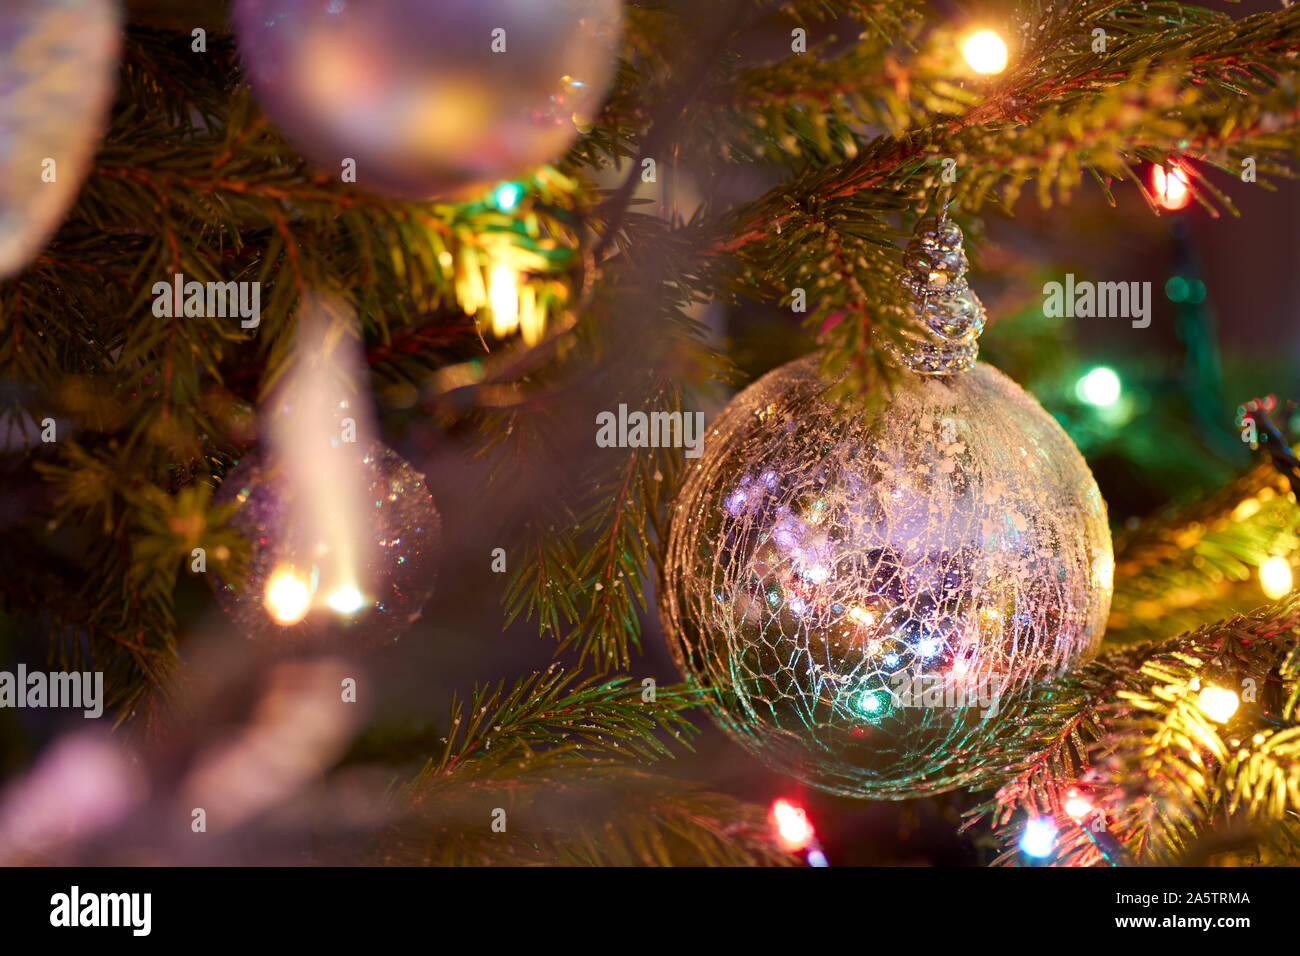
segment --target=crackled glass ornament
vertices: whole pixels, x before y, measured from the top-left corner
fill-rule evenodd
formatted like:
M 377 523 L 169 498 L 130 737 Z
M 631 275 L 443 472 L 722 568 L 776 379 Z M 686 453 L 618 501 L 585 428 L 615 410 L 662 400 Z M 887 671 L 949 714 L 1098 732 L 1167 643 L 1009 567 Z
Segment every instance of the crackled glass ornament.
M 243 65 L 252 87 L 270 117 L 299 150 L 333 176 L 354 160 L 357 187 L 418 200 L 456 197 L 539 164 L 556 160 L 595 118 L 613 77 L 622 24 L 621 0 L 235 0 L 233 18 Z
M 1096 653 L 1112 592 L 1113 556 L 1105 505 L 1085 461 L 1056 421 L 1010 379 L 975 359 L 970 346 L 983 325 L 983 308 L 965 284 L 959 229 L 932 218 L 919 231 L 941 241 L 912 259 L 916 324 L 888 399 L 845 406 L 828 401 L 816 354 L 778 368 L 738 394 L 707 433 L 704 455 L 686 477 L 674 507 L 660 593 L 661 617 L 676 661 L 692 684 L 709 691 L 711 711 L 727 732 L 778 769 L 835 793 L 874 798 L 904 798 L 953 788 L 974 779 L 979 770 L 964 759 L 965 745 L 990 731 L 1007 702 Z
M 293 489 L 280 470 L 266 466 L 254 455 L 245 459 L 227 475 L 215 497 L 215 504 L 237 503 L 238 508 L 229 524 L 249 541 L 252 554 L 245 578 L 225 581 L 218 571 L 214 576 L 218 602 L 246 637 L 312 638 L 342 626 L 368 646 L 391 643 L 418 618 L 434 587 L 433 557 L 441 544 L 441 522 L 424 479 L 405 459 L 383 445 L 347 444 L 328 450 L 319 467 L 358 467 L 364 476 L 365 500 L 358 530 L 365 544 L 350 548 L 344 561 L 332 526 L 318 529 L 300 520 Z M 341 462 L 342 455 L 356 460 Z
M 120 4 L 113 0 L 6 0 L 0 7 L 0 279 L 17 274 L 28 264 L 59 227 L 76 198 L 107 122 L 116 86 L 122 33 Z

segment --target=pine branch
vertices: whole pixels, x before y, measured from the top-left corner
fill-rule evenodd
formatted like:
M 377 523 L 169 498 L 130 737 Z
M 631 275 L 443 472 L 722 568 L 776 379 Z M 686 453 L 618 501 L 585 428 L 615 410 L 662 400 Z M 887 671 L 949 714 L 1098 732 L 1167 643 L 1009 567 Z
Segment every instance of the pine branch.
M 931 102 L 932 113 L 913 128 L 863 144 L 851 160 L 807 172 L 728 215 L 708 249 L 715 260 L 737 257 L 741 268 L 736 288 L 787 298 L 806 281 L 811 263 L 828 290 L 842 289 L 845 260 L 859 278 L 878 267 L 878 257 L 845 258 L 841 231 L 827 229 L 828 219 L 854 223 L 867 241 L 883 244 L 898 239 L 883 214 L 898 205 L 923 206 L 940 182 L 941 160 L 956 161 L 957 181 L 943 184 L 951 199 L 968 214 L 991 200 L 1010 207 L 1024 183 L 1037 182 L 1041 201 L 1066 200 L 1087 172 L 1110 194 L 1111 181 L 1140 180 L 1135 167 L 1149 161 L 1184 160 L 1191 169 L 1203 162 L 1237 174 L 1241 158 L 1253 157 L 1261 169 L 1288 175 L 1286 160 L 1297 149 L 1299 113 L 1294 104 L 1294 57 L 1300 50 L 1300 13 L 1293 8 L 1232 21 L 1221 15 L 1173 4 L 1086 3 L 1068 6 L 1031 4 L 1016 21 L 1023 23 L 1019 65 L 981 91 L 940 84 L 943 74 L 955 75 L 955 38 L 938 29 L 930 34 L 930 51 L 901 68 L 910 81 L 927 80 L 954 100 Z M 862 301 L 852 305 L 864 322 L 889 330 L 897 328 L 904 292 L 885 283 L 870 303 L 876 314 L 861 317 Z M 842 362 L 870 360 L 857 334 L 826 339 Z M 1232 206 L 1197 170 L 1193 172 L 1193 193 L 1208 205 Z M 814 303 L 819 322 L 851 305 L 843 294 Z M 1092 27 L 1102 27 L 1114 39 L 1103 56 L 1092 52 Z
M 0 374 L 23 385 L 6 394 L 0 424 L 19 439 L 4 449 L 14 491 L 44 519 L 11 526 L 8 533 L 28 535 L 20 550 L 46 571 L 16 577 L 5 590 L 9 608 L 42 608 L 45 595 L 66 592 L 83 613 L 49 613 L 44 628 L 55 643 L 69 626 L 91 639 L 87 654 L 116 660 L 115 638 L 125 634 L 135 669 L 121 681 L 134 702 L 142 692 L 140 674 L 166 672 L 174 657 L 172 590 L 187 554 L 168 521 L 194 518 L 204 529 L 202 545 L 237 562 L 247 547 L 220 529 L 223 518 L 177 492 L 220 471 L 247 437 L 251 403 L 276 380 L 290 357 L 296 304 L 308 288 L 344 288 L 362 318 L 377 379 L 423 385 L 441 355 L 482 347 L 477 323 L 487 312 L 488 272 L 502 261 L 518 272 L 541 312 L 557 315 L 568 306 L 570 273 L 582 247 L 581 183 L 545 167 L 521 184 L 524 196 L 508 214 L 491 199 L 457 205 L 412 204 L 374 198 L 298 160 L 256 110 L 238 78 L 233 42 L 213 36 L 206 56 L 192 55 L 187 37 L 139 29 L 130 33 L 116 114 L 91 174 L 64 228 L 27 271 L 0 285 Z M 248 281 L 262 284 L 262 323 L 254 333 L 221 316 L 153 315 L 153 285 L 179 273 L 190 281 Z M 75 568 L 45 548 L 55 528 L 74 539 Z M 58 444 L 32 443 L 31 424 L 57 417 Z M 104 528 L 102 541 L 81 540 L 73 522 Z
M 489 780 L 459 789 L 439 791 L 437 804 L 426 801 L 410 810 L 382 836 L 374 862 L 386 865 L 640 865 L 663 866 L 686 865 L 726 866 L 793 865 L 795 858 L 774 845 L 761 807 L 629 767 L 600 766 L 570 776 L 536 772 L 530 767 L 522 767 L 510 777 Z M 492 828 L 494 818 L 506 827 L 500 833 Z
M 517 681 L 512 688 L 477 689 L 465 707 L 455 701 L 442 755 L 432 760 L 396 795 L 406 817 L 384 839 L 383 862 L 473 863 L 670 864 L 674 862 L 732 864 L 779 861 L 781 854 L 771 845 L 760 809 L 638 770 L 619 761 L 660 759 L 672 755 L 656 731 L 683 745 L 694 729 L 683 713 L 699 701 L 683 688 L 659 688 L 653 701 L 644 701 L 642 689 L 627 677 L 598 682 L 555 668 Z M 492 830 L 493 812 L 499 807 L 509 814 L 505 833 Z
M 1052 817 L 1061 831 L 1054 860 L 1062 865 L 1093 865 L 1107 861 L 1091 833 L 1106 832 L 1137 861 L 1178 862 L 1213 828 L 1230 824 L 1271 833 L 1269 823 L 1292 821 L 1300 810 L 1300 731 L 1294 722 L 1294 690 L 1299 674 L 1295 650 L 1300 633 L 1300 600 L 1294 599 L 1157 643 L 1113 652 L 1046 689 L 1041 699 L 1017 704 L 1005 714 L 1016 729 L 991 742 L 986 749 L 1004 767 L 984 782 L 1001 781 L 995 797 L 968 813 L 968 826 L 987 820 L 1006 848 L 997 862 L 1016 860 L 1015 845 L 1027 818 Z M 1243 701 L 1239 712 L 1226 720 L 1210 710 L 1202 693 L 1209 686 L 1238 693 Z M 1073 785 L 1091 794 L 1092 810 L 1077 824 L 1064 810 L 1066 793 Z
M 1273 555 L 1292 553 L 1300 544 L 1300 511 L 1286 479 L 1269 465 L 1260 465 L 1206 500 L 1157 516 L 1121 536 L 1116 543 L 1115 588 L 1106 636 L 1108 646 L 1154 639 L 1173 630 L 1191 628 L 1256 607 L 1263 598 L 1257 580 L 1258 568 Z
M 547 671 L 520 678 L 507 693 L 503 681 L 495 689 L 477 688 L 464 708 L 453 698 L 449 734 L 442 757 L 430 761 L 410 786 L 423 792 L 434 789 L 469 763 L 471 775 L 498 773 L 517 760 L 536 761 L 535 766 L 566 766 L 614 756 L 650 760 L 669 756 L 672 751 L 653 734 L 661 731 L 684 746 L 694 729 L 682 712 L 698 703 L 690 691 L 682 688 L 658 689 L 652 701 L 643 701 L 641 690 L 627 676 L 598 681 L 554 665 Z
M 624 677 L 598 682 L 555 667 L 519 680 L 507 691 L 504 684 L 476 689 L 465 706 L 454 701 L 444 749 L 393 795 L 401 818 L 382 839 L 381 863 L 418 864 L 674 864 L 739 865 L 790 862 L 772 843 L 762 809 L 641 770 L 626 762 L 664 759 L 673 753 L 657 734 L 684 745 L 694 730 L 684 713 L 699 703 L 697 695 L 683 687 L 659 688 L 650 702 L 639 685 Z M 493 830 L 494 815 L 504 813 L 505 831 Z
M 705 342 L 706 329 L 689 314 L 706 280 L 691 272 L 691 244 L 680 242 L 660 219 L 629 214 L 611 239 L 612 253 L 591 307 L 573 330 L 565 360 L 530 378 L 529 405 L 484 419 L 485 435 L 496 436 L 497 481 L 517 482 L 533 462 L 552 460 L 561 442 L 547 433 L 553 418 L 592 422 L 594 411 L 611 413 L 621 405 L 648 414 L 691 415 L 683 382 L 730 377 L 728 364 Z M 557 651 L 576 648 L 581 662 L 591 661 L 599 672 L 628 665 L 639 644 L 645 600 L 641 583 L 649 574 L 657 538 L 682 464 L 683 450 L 677 446 L 594 450 L 594 436 L 581 438 L 598 454 L 592 467 L 568 487 L 555 489 L 554 500 L 524 530 L 521 554 L 504 597 L 507 624 L 522 616 L 557 640 Z M 581 376 L 584 395 L 574 399 L 574 376 Z
M 8 325 L 9 345 L 0 345 L 0 367 L 41 385 L 31 404 L 48 406 L 68 364 L 115 385 L 118 395 L 154 397 L 133 409 L 132 441 L 149 429 L 185 436 L 214 426 L 189 415 L 204 379 L 237 378 L 252 367 L 272 382 L 284 360 L 297 303 L 304 287 L 343 288 L 353 300 L 368 334 L 386 345 L 396 328 L 427 324 L 444 306 L 456 307 L 450 325 L 473 343 L 478 333 L 462 316 L 487 314 L 489 272 L 503 262 L 521 275 L 543 313 L 559 314 L 569 302 L 565 279 L 581 246 L 580 182 L 543 167 L 526 180 L 518 207 L 503 213 L 491 199 L 458 205 L 405 203 L 377 198 L 297 159 L 253 106 L 247 90 L 238 85 L 233 43 L 214 37 L 207 55 L 195 56 L 172 34 L 132 31 L 116 115 L 89 179 L 66 225 L 32 269 L 0 287 L 0 318 Z M 163 319 L 147 316 L 153 284 L 181 272 L 191 281 L 257 281 L 263 284 L 263 324 L 251 334 L 221 317 L 191 316 Z M 34 364 L 33 343 L 61 350 L 61 363 Z

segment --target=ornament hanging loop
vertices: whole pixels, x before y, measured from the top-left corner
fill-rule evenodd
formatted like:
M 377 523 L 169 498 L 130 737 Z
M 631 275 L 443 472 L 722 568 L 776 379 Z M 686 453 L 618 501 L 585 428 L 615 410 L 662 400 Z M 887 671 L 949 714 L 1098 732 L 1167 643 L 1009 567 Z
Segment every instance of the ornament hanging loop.
M 978 338 L 986 325 L 986 312 L 980 299 L 970 287 L 965 275 L 969 268 L 961 229 L 948 215 L 948 201 L 944 198 L 937 214 L 920 219 L 904 255 L 905 272 L 901 279 L 909 298 L 909 321 L 897 340 L 878 334 L 877 342 L 894 364 L 922 374 L 939 375 L 965 371 L 974 364 L 978 355 Z

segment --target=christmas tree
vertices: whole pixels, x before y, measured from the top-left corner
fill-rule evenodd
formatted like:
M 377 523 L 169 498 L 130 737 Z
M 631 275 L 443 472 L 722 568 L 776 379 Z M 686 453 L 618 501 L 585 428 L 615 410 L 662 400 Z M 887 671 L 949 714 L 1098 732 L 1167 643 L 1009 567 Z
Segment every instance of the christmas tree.
M 1300 6 L 1221 10 L 1177 2 L 880 3 L 875 0 L 416 0 L 379 2 L 18 1 L 0 12 L 0 369 L 5 501 L 0 548 L 0 861 L 7 863 L 802 864 L 1300 864 L 1300 608 L 1292 590 L 1300 543 L 1294 388 L 1293 158 L 1300 147 Z

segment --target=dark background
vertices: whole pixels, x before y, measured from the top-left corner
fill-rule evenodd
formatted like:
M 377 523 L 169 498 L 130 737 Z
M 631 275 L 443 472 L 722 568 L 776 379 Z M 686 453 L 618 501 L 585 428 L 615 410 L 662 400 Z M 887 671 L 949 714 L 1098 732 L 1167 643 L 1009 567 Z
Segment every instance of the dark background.
M 973 280 L 994 318 L 983 354 L 1026 385 L 1069 429 L 1095 470 L 1115 525 L 1217 484 L 1251 460 L 1232 423 L 1236 406 L 1258 394 L 1300 398 L 1300 235 L 1300 185 L 1277 181 L 1275 189 L 1217 177 L 1242 214 L 1213 217 L 1194 203 L 1182 212 L 1155 217 L 1132 186 L 1118 188 L 1119 208 L 1111 208 L 1087 181 L 1070 207 L 1042 210 L 1032 198 L 1019 203 L 1014 220 L 986 211 Z M 446 552 L 436 572 L 439 586 L 421 621 L 393 648 L 360 660 L 372 718 L 379 727 L 443 726 L 452 692 L 549 666 L 555 645 L 526 623 L 502 631 L 501 599 L 506 577 L 489 570 L 493 548 L 511 549 L 524 521 L 546 495 L 571 493 L 597 455 L 619 453 L 595 448 L 589 419 L 574 416 L 571 437 L 544 468 L 510 485 L 485 490 L 486 464 L 471 459 L 472 435 L 446 434 L 430 419 L 389 422 L 388 440 L 426 474 L 445 523 Z M 770 772 L 702 718 L 695 751 L 676 760 L 669 771 L 762 803 L 784 796 L 806 805 L 833 865 L 862 863 L 977 864 L 988 858 L 981 840 L 956 834 L 960 812 L 976 799 L 960 794 L 896 803 L 862 803 L 821 794 Z M 1152 326 L 1134 330 L 1126 320 L 1071 320 L 1043 335 L 1041 283 L 1068 273 L 1100 281 L 1150 281 L 1154 289 Z M 703 314 L 747 375 L 755 376 L 809 348 L 792 315 L 761 303 L 734 307 L 712 306 Z M 255 662 L 244 638 L 231 631 L 202 584 L 182 578 L 183 653 L 194 662 L 224 657 L 232 673 Z M 0 714 L 0 774 L 15 779 L 61 729 L 80 729 L 80 721 L 46 712 L 3 710 Z M 1127 422 L 1107 423 L 1073 397 L 1077 377 L 1098 364 L 1118 370 L 1134 407 Z M 130 4 L 134 21 L 220 30 L 223 4 L 194 2 L 178 17 L 173 3 L 139 0 Z M 266 820 L 225 843 L 221 858 L 249 862 L 291 862 L 303 859 L 303 847 L 265 841 Z M 640 652 L 629 673 L 667 684 L 678 679 L 659 629 L 652 588 Z M 46 667 L 44 642 L 19 622 L 0 616 L 0 667 Z M 1209 292 L 1202 307 L 1188 314 L 1164 295 L 1165 282 L 1174 274 L 1201 278 Z M 674 193 L 646 196 L 683 205 L 703 187 L 686 162 L 666 178 Z M 760 192 L 773 179 L 755 171 L 726 186 L 740 194 Z M 1188 352 L 1208 344 L 1223 369 L 1219 382 Z M 1272 6 L 1259 1 L 1218 6 L 1237 16 Z M 584 403 L 602 407 L 598 380 Z M 773 17 L 773 37 L 788 36 L 788 26 Z M 699 406 L 715 414 L 717 398 Z

